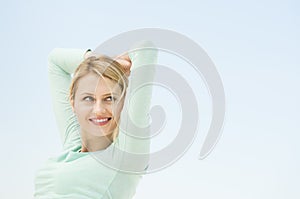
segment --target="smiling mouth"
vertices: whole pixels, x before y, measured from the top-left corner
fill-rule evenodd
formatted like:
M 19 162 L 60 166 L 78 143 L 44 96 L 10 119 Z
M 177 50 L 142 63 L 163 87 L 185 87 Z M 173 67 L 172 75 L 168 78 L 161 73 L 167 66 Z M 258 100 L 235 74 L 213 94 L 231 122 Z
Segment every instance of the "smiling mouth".
M 98 118 L 92 118 L 88 120 L 90 121 L 95 125 L 99 126 L 103 126 L 107 124 L 112 118 L 110 117 L 106 118 L 100 118 L 102 119 Z

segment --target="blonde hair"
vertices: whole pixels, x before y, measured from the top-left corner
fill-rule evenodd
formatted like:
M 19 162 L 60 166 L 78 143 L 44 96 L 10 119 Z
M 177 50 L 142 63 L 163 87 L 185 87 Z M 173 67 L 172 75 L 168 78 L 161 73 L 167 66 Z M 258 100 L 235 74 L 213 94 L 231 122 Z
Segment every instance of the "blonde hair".
M 86 59 L 78 66 L 73 75 L 73 77 L 70 88 L 69 96 L 69 100 L 71 101 L 75 99 L 75 95 L 78 87 L 78 81 L 83 77 L 88 74 L 93 73 L 102 77 L 106 77 L 115 82 L 121 87 L 122 93 L 120 99 L 124 98 L 126 93 L 126 89 L 128 85 L 128 79 L 122 67 L 118 62 L 107 56 L 102 55 L 98 57 L 93 56 Z M 119 131 L 118 124 L 117 126 L 113 133 L 112 132 L 112 137 L 111 137 L 113 141 L 115 140 L 118 134 L 118 129 Z

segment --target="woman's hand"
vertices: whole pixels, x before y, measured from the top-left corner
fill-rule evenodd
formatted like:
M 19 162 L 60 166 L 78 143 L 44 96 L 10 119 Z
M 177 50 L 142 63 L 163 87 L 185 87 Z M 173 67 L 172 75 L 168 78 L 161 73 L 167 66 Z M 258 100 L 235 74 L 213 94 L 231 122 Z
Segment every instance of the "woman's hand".
M 117 61 L 122 67 L 124 71 L 126 76 L 128 77 L 130 74 L 130 69 L 132 64 L 130 59 L 128 55 L 128 53 L 126 53 L 115 57 L 113 57 L 115 61 Z M 91 50 L 87 50 L 84 56 L 84 59 L 86 59 L 91 56 L 95 56 L 94 55 Z
M 117 62 L 121 65 L 125 72 L 125 75 L 129 76 L 130 74 L 130 69 L 132 64 L 130 59 L 128 55 L 128 53 L 127 53 L 120 55 L 114 58 Z

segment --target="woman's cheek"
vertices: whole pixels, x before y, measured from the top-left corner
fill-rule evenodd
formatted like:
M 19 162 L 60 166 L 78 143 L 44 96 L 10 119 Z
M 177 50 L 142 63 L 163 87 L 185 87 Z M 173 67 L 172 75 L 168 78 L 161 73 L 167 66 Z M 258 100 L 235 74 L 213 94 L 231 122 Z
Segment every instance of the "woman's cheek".
M 121 114 L 122 108 L 123 110 L 123 104 L 125 103 L 119 102 L 114 108 L 113 113 L 115 118 L 119 118 Z
M 88 104 L 85 102 L 81 102 L 77 103 L 77 106 L 75 106 L 77 115 L 78 114 L 82 114 L 86 113 L 91 110 L 93 109 L 93 105 L 92 104 Z

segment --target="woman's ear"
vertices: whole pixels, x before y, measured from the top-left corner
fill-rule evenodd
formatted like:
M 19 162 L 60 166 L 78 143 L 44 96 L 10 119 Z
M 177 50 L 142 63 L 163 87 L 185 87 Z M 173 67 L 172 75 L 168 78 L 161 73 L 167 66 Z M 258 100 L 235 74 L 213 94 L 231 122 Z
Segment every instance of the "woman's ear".
M 73 98 L 72 100 L 71 98 L 70 102 L 73 113 L 75 113 L 74 102 Z

